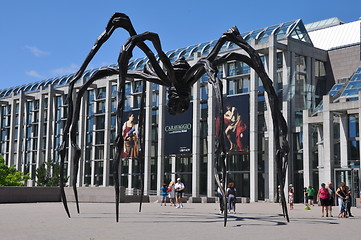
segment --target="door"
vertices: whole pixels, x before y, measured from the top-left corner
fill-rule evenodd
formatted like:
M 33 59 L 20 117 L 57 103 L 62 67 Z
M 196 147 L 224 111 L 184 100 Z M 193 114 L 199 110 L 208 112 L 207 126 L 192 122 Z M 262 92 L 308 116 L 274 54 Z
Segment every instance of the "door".
M 355 169 L 347 168 L 348 169 L 342 168 L 344 169 L 335 169 L 334 172 L 334 186 L 336 190 L 339 187 L 341 182 L 345 182 L 347 187 L 348 186 L 351 190 L 352 194 L 352 205 L 355 206 L 355 199 L 358 198 L 359 188 L 359 169 Z

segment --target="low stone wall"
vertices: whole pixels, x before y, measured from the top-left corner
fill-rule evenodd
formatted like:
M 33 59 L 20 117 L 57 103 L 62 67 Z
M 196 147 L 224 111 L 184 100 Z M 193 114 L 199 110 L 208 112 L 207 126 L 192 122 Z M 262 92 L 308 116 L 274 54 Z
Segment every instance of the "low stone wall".
M 0 187 L 0 203 L 19 203 L 42 202 L 58 202 L 61 200 L 60 191 L 58 187 Z
M 40 202 L 57 202 L 61 201 L 60 191 L 59 187 L 0 187 L 0 203 L 17 203 Z M 77 187 L 79 202 L 90 203 L 115 203 L 115 194 L 114 187 Z M 182 202 L 195 203 L 213 203 L 218 202 L 218 198 L 212 197 L 184 197 Z M 126 203 L 133 202 L 140 202 L 140 195 L 125 195 L 125 188 L 120 186 L 120 202 Z M 75 199 L 72 187 L 66 187 L 65 192 L 68 202 L 75 202 Z M 160 202 L 160 196 L 143 196 L 143 202 Z M 240 197 L 236 199 L 238 203 L 250 203 L 249 198 Z M 166 202 L 169 202 L 168 197 Z
M 102 202 L 107 203 L 111 202 L 115 202 L 115 191 L 113 187 L 78 187 L 77 189 L 79 202 L 85 202 L 89 203 Z M 66 189 L 65 187 L 65 192 L 67 199 L 67 201 L 71 202 L 75 202 L 75 198 L 74 194 L 73 189 L 72 187 L 67 187 Z M 124 198 L 124 188 L 121 188 L 120 195 L 120 199 Z
M 78 187 L 77 189 L 79 202 L 96 203 L 115 203 L 115 192 L 114 187 Z M 140 202 L 140 195 L 125 195 L 125 188 L 121 186 L 120 189 L 120 202 L 126 203 L 127 202 Z M 65 192 L 67 197 L 67 201 L 71 202 L 75 202 L 75 198 L 72 187 L 66 187 Z M 143 202 L 149 202 L 149 196 L 143 196 Z
M 60 190 L 59 187 L 0 187 L 0 203 L 19 203 L 42 202 L 60 202 L 61 200 Z M 77 187 L 79 202 L 96 203 L 115 203 L 115 192 L 114 187 Z M 130 196 L 132 195 L 125 195 L 124 187 L 120 187 L 120 202 L 140 202 L 140 196 L 138 195 Z M 75 199 L 72 187 L 66 187 L 65 190 L 66 197 L 68 202 L 75 202 Z M 149 196 L 143 196 L 143 202 L 149 202 Z

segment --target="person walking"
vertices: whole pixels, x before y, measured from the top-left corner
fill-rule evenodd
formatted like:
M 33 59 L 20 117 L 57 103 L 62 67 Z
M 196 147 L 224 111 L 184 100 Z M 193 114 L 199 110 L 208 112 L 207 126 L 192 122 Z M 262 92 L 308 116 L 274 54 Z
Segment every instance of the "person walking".
M 228 213 L 231 213 L 231 210 L 233 210 L 233 213 L 236 213 L 236 189 L 233 182 L 230 182 L 228 185 L 227 192 L 229 208 Z
M 310 205 L 314 206 L 314 200 L 315 190 L 311 185 L 306 189 L 308 198 L 309 204 Z
M 177 206 L 175 207 L 179 208 L 183 208 L 182 200 L 183 194 L 184 188 L 185 190 L 185 185 L 182 183 L 180 178 L 177 178 L 177 183 L 175 183 L 175 189 L 177 200 Z
M 340 187 L 336 190 L 336 194 L 338 198 L 338 203 L 340 211 L 338 215 L 339 218 L 344 218 L 348 217 L 346 215 L 346 185 L 343 181 L 340 185 Z
M 328 217 L 328 213 L 329 199 L 329 192 L 327 188 L 326 187 L 325 183 L 322 183 L 320 188 L 317 194 L 317 201 L 321 203 L 321 208 L 322 216 L 320 217 L 324 217 L 324 210 L 326 207 L 326 217 Z
M 333 186 L 333 183 L 331 182 L 328 183 L 329 199 L 329 211 L 330 217 L 333 217 L 332 212 L 332 207 L 335 206 L 335 190 Z
M 169 185 L 168 186 L 168 196 L 170 200 L 170 206 L 176 206 L 175 201 L 175 185 L 174 181 L 170 181 Z
M 290 210 L 293 210 L 294 208 L 294 191 L 293 187 L 291 187 L 288 194 L 289 202 L 290 206 Z
M 166 206 L 166 198 L 168 194 L 168 189 L 166 184 L 163 184 L 162 188 L 160 189 L 161 191 L 161 207 L 164 202 L 164 206 Z
M 351 214 L 352 198 L 352 194 L 350 189 L 347 185 L 345 189 L 346 195 L 346 212 L 348 216 L 349 217 L 353 217 L 352 212 Z
M 222 193 L 220 187 L 217 188 L 217 193 L 219 198 L 220 210 L 220 214 L 223 214 L 224 208 L 223 194 Z M 223 189 L 223 184 L 222 179 L 220 179 L 221 186 Z
M 304 187 L 304 192 L 303 190 L 304 194 L 304 205 L 307 206 L 308 206 L 308 198 L 307 187 Z

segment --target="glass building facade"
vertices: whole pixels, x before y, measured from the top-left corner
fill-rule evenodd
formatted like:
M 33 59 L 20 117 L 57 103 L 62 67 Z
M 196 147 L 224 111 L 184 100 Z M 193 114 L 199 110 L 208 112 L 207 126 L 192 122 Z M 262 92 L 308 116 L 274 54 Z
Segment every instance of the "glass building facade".
M 288 139 L 290 143 L 289 166 L 286 186 L 291 183 L 295 186 L 297 200 L 302 201 L 303 187 L 310 185 L 318 186 L 321 182 L 349 180 L 356 184 L 360 162 L 359 119 L 360 109 L 333 111 L 331 106 L 336 98 L 350 105 L 358 100 L 360 68 L 346 83 L 338 83 L 332 77 L 328 50 L 314 47 L 305 25 L 300 19 L 241 34 L 244 39 L 253 46 L 260 55 L 280 100 L 280 107 L 289 127 Z M 165 87 L 136 79 L 127 79 L 125 111 L 129 113 L 139 113 L 142 89 L 146 89 L 145 120 L 145 159 L 143 164 L 136 158 L 122 158 L 120 184 L 125 187 L 128 194 L 138 194 L 141 184 L 141 175 L 144 171 L 145 194 L 157 196 L 162 185 L 180 177 L 186 186 L 186 195 L 193 197 L 214 197 L 216 188 L 214 177 L 215 106 L 215 98 L 212 87 L 208 83 L 208 78 L 205 74 L 192 87 L 190 151 L 165 154 L 168 147 L 165 139 L 167 119 L 167 92 Z M 272 202 L 277 200 L 277 180 L 275 166 L 275 148 L 273 128 L 268 100 L 261 81 L 250 67 L 241 62 L 231 61 L 218 66 L 218 75 L 223 83 L 224 100 L 237 105 L 245 122 L 243 137 L 235 140 L 228 139 L 230 146 L 227 155 L 228 178 L 236 183 L 238 196 L 255 201 L 263 200 Z M 27 185 L 36 185 L 35 171 L 41 163 L 49 159 L 59 162 L 57 149 L 63 138 L 63 130 L 67 115 L 67 103 L 68 85 L 73 74 L 21 86 L 0 90 L 0 152 L 8 165 L 14 165 L 17 169 L 30 174 L 32 179 Z M 118 75 L 98 79 L 87 91 L 82 100 L 76 140 L 82 151 L 77 182 L 79 186 L 98 187 L 113 185 L 113 161 L 115 154 L 114 142 L 118 131 L 116 124 L 117 84 Z M 183 56 L 192 66 L 203 56 L 209 54 L 217 41 L 211 41 L 166 52 L 172 62 Z M 129 71 L 143 70 L 148 58 L 139 58 L 130 60 Z M 220 56 L 230 52 L 245 53 L 236 45 L 227 42 L 221 49 Z M 69 177 L 68 186 L 72 184 L 71 150 L 66 160 L 66 170 Z M 76 87 L 81 86 L 99 68 L 86 71 Z

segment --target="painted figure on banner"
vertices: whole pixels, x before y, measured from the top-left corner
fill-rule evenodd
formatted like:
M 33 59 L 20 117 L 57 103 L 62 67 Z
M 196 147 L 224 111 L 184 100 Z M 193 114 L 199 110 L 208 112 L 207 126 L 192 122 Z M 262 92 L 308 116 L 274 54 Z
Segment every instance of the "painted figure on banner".
M 123 125 L 122 130 L 122 134 L 124 141 L 124 146 L 122 156 L 124 158 L 135 158 L 137 157 L 138 149 L 138 125 L 135 121 L 135 114 L 133 113 L 129 113 L 128 115 L 128 119 Z
M 248 124 L 246 119 L 248 118 L 248 109 L 244 109 L 237 105 L 230 102 L 231 97 L 226 100 L 228 101 L 224 114 L 224 122 L 225 128 L 224 133 L 225 131 L 227 150 L 230 151 L 234 151 L 238 152 L 245 151 L 249 148 L 248 143 L 248 135 L 246 132 L 248 129 Z M 241 100 L 237 102 L 242 102 Z

